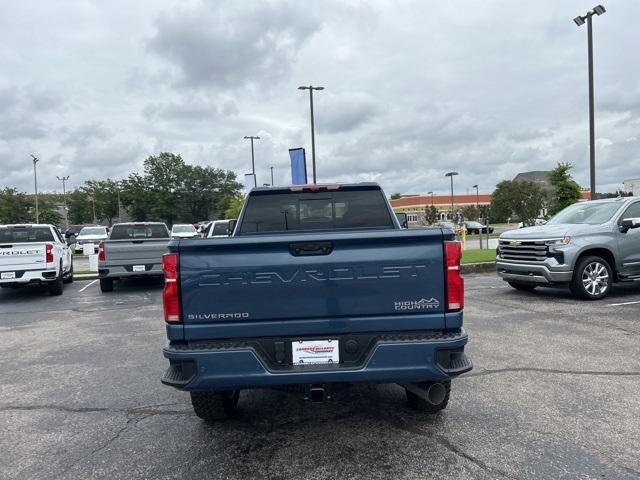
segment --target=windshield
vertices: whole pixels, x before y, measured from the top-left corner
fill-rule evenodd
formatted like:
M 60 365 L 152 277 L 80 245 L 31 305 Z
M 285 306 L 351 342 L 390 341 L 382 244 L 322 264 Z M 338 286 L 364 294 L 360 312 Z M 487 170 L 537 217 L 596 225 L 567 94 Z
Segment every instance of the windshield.
M 106 236 L 106 229 L 102 227 L 85 227 L 80 231 L 80 235 L 102 235 Z
M 548 221 L 546 225 L 563 224 L 584 224 L 595 225 L 602 224 L 610 220 L 619 209 L 622 203 L 616 202 L 587 202 L 585 203 L 578 203 L 568 207 L 557 214 Z
M 195 228 L 191 225 L 174 225 L 172 229 L 172 232 L 177 233 L 191 233 L 195 232 Z
M 49 227 L 35 227 L 17 226 L 15 227 L 0 227 L 0 243 L 21 243 L 44 242 L 51 242 L 55 240 Z

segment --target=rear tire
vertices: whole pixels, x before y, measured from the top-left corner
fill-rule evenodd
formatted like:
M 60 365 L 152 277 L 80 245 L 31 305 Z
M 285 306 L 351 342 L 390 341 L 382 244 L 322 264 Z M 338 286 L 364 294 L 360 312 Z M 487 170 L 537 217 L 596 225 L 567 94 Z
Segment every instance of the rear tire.
M 70 284 L 68 283 L 73 283 L 74 279 L 74 273 L 73 260 L 72 258 L 71 263 L 70 269 L 69 271 L 64 279 L 64 283 Z
M 513 288 L 520 291 L 532 291 L 538 286 L 534 284 L 529 284 L 513 282 L 508 282 L 509 285 Z
M 206 391 L 190 392 L 193 410 L 198 417 L 206 421 L 214 421 L 232 417 L 237 414 L 237 406 L 239 398 L 239 390 L 233 390 L 229 391 Z
M 104 293 L 113 291 L 113 288 L 114 282 L 112 278 L 101 278 L 100 281 L 100 291 Z
M 421 398 L 409 390 L 405 389 L 407 399 L 409 407 L 415 410 L 427 413 L 436 413 L 446 408 L 450 397 L 451 380 L 440 382 L 425 382 L 417 384 L 425 389 L 436 383 L 441 383 L 445 388 L 445 394 L 443 399 L 439 404 L 435 405 Z
M 590 300 L 599 300 L 607 296 L 611 288 L 613 281 L 613 272 L 611 267 L 605 259 L 595 256 L 589 256 L 580 260 L 574 270 L 573 277 L 570 286 L 571 291 L 574 296 L 581 299 Z
M 54 281 L 50 282 L 48 286 L 49 288 L 49 292 L 51 296 L 57 296 L 63 294 L 63 278 L 62 265 L 60 265 L 60 273 Z

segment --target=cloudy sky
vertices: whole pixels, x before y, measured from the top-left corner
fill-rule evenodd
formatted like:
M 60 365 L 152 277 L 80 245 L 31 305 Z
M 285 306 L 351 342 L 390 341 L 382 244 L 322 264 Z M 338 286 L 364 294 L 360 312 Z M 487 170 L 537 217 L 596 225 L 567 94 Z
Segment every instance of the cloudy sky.
M 571 19 L 593 7 L 595 0 L 481 1 L 241 1 L 8 1 L 3 1 L 0 27 L 0 185 L 33 191 L 31 153 L 39 156 L 39 185 L 42 190 L 61 189 L 55 175 L 71 175 L 71 188 L 93 178 L 121 178 L 140 168 L 145 157 L 165 150 L 181 154 L 187 162 L 234 170 L 241 177 L 250 170 L 250 147 L 244 135 L 260 135 L 255 148 L 258 183 L 269 183 L 269 166 L 273 165 L 277 184 L 290 181 L 287 148 L 305 146 L 310 160 L 309 95 L 296 89 L 300 84 L 325 86 L 315 97 L 318 181 L 379 181 L 388 193 L 448 192 L 446 171 L 457 170 L 456 189 L 464 194 L 477 182 L 486 193 L 492 191 L 496 183 L 521 171 L 552 168 L 559 160 L 575 164 L 574 176 L 583 185 L 588 185 L 588 130 L 586 26 L 576 28 Z M 608 13 L 595 19 L 597 173 L 599 191 L 614 191 L 626 177 L 640 177 L 640 65 L 638 61 L 640 2 L 618 0 L 604 4 Z

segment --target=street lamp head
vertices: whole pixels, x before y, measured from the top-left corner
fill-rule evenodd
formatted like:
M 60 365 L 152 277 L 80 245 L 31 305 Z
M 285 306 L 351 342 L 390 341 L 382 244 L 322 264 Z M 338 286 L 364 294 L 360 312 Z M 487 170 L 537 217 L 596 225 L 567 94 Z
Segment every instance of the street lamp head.
M 434 192 L 431 191 L 427 192 L 428 195 L 432 195 L 433 193 Z
M 576 17 L 572 20 L 577 24 L 575 25 L 580 26 L 584 24 L 585 22 L 584 18 L 581 16 L 577 16 L 579 17 Z
M 318 90 L 324 90 L 324 87 L 320 87 L 322 86 L 318 87 L 312 87 L 313 89 Z
M 303 86 L 299 86 L 298 89 L 301 90 L 305 90 L 310 88 L 311 87 Z
M 477 184 L 475 185 L 473 185 L 472 188 L 476 188 L 477 190 L 478 186 Z
M 598 15 L 601 15 L 606 12 L 605 8 L 601 5 L 599 5 L 593 8 L 593 12 Z
M 459 175 L 459 173 L 454 171 L 450 172 L 449 172 L 445 174 L 445 176 L 450 177 L 457 175 Z
M 34 164 L 38 162 L 40 160 L 37 157 L 32 154 L 30 154 L 33 160 L 33 162 Z

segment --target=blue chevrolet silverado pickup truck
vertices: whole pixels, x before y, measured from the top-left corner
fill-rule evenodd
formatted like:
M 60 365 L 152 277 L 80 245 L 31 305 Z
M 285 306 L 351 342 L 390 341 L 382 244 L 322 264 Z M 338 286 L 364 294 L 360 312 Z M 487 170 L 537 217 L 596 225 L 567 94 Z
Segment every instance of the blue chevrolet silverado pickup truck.
M 282 188 L 255 188 L 249 194 L 231 238 L 173 240 L 162 260 L 165 277 L 163 300 L 168 343 L 162 352 L 170 364 L 161 382 L 190 393 L 195 414 L 208 421 L 234 414 L 241 389 L 301 385 L 306 398 L 317 402 L 331 397 L 333 384 L 360 382 L 396 382 L 405 388 L 410 407 L 433 413 L 447 407 L 452 378 L 473 368 L 463 349 L 468 341 L 463 325 L 463 280 L 460 274 L 461 247 L 449 229 L 402 229 L 380 187 L 373 183 L 293 186 Z

